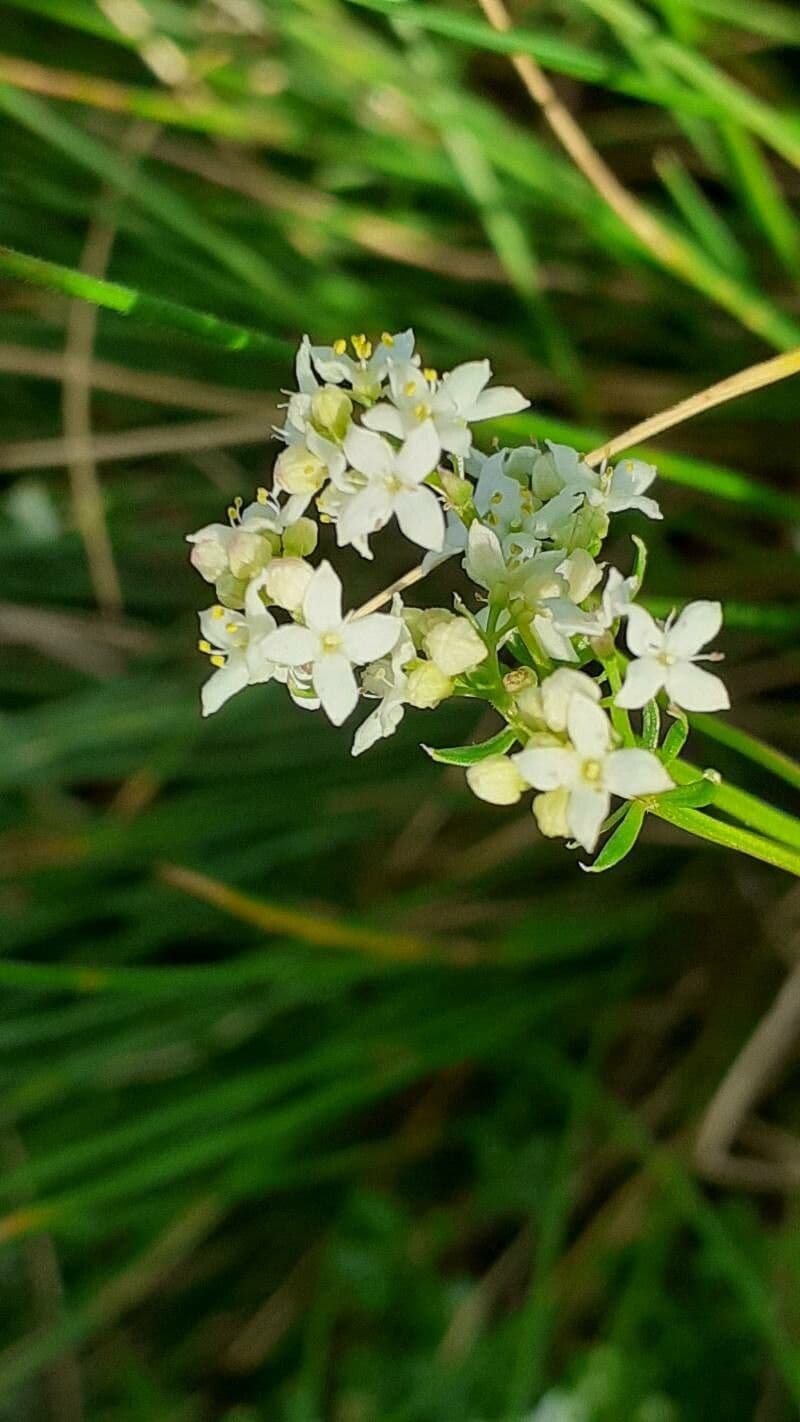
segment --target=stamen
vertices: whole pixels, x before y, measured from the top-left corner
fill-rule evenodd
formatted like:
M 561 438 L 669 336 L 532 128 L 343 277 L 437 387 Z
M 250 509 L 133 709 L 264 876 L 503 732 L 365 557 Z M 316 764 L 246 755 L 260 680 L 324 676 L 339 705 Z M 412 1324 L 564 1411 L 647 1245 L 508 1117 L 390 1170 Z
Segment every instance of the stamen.
M 266 488 L 261 485 L 257 490 L 257 500 L 259 504 L 267 504 L 269 497 L 268 492 Z
M 210 656 L 210 664 L 217 668 L 223 668 L 226 664 L 226 657 L 222 654 L 218 653 Z
M 212 651 L 212 646 L 206 639 L 200 639 L 197 644 L 197 647 L 199 651 L 205 654 L 210 654 Z
M 421 422 L 430 416 L 430 407 L 424 403 L 420 403 L 414 407 L 414 417 Z
M 360 361 L 364 361 L 368 360 L 372 353 L 372 345 L 364 333 L 351 335 L 351 342 L 356 355 Z
M 220 605 L 214 605 L 211 610 L 211 616 L 215 619 L 221 619 L 225 613 L 225 609 Z
M 412 396 L 416 393 L 417 387 L 417 383 L 414 381 L 407 381 L 403 388 L 404 395 L 410 398 Z
M 393 336 L 389 333 L 384 331 L 381 336 L 381 340 L 384 345 L 391 348 L 395 344 Z
M 347 346 L 346 340 L 344 338 L 340 338 L 333 342 L 332 350 L 338 356 L 345 354 Z
M 436 369 L 431 367 L 423 368 L 423 374 L 426 380 L 430 383 L 432 383 L 438 380 L 438 373 Z

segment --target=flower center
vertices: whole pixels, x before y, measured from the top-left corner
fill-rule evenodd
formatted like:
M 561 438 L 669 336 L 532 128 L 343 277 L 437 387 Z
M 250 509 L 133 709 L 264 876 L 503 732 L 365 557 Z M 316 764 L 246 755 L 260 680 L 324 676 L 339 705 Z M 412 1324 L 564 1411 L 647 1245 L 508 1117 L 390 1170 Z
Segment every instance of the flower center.
M 588 759 L 582 763 L 582 777 L 588 784 L 596 784 L 600 781 L 602 774 L 602 763 L 594 759 Z
M 674 655 L 662 650 L 658 655 L 657 659 L 660 664 L 666 667 L 669 667 L 675 664 L 676 659 Z
M 414 407 L 414 415 L 417 420 L 421 422 L 428 418 L 430 414 L 430 407 L 422 401 Z
M 323 635 L 321 642 L 323 652 L 328 654 L 337 652 L 340 648 L 342 644 L 341 636 L 337 633 L 333 632 L 328 632 Z

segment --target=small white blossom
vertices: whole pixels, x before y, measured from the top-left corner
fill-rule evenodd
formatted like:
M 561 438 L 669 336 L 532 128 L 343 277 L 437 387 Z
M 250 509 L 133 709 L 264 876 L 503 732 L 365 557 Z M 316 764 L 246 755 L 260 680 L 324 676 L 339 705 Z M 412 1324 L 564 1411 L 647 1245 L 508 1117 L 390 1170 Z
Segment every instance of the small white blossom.
M 248 685 L 266 682 L 274 677 L 285 680 L 265 651 L 265 640 L 276 627 L 275 619 L 265 607 L 251 583 L 244 615 L 216 604 L 201 612 L 199 616 L 201 634 L 200 649 L 208 655 L 215 670 L 202 687 L 201 698 L 203 716 L 211 715 L 233 696 Z
M 397 730 L 404 716 L 408 677 L 405 667 L 416 658 L 414 644 L 404 624 L 403 629 L 390 655 L 367 666 L 362 675 L 362 689 L 367 695 L 379 698 L 379 704 L 356 731 L 352 748 L 353 756 L 362 754 L 380 739 L 389 737 Z M 401 600 L 396 594 L 392 606 L 392 615 L 400 617 L 402 610 Z
M 634 574 L 625 578 L 615 567 L 610 567 L 607 573 L 605 586 L 603 590 L 598 618 L 604 630 L 610 629 L 616 621 L 629 615 L 635 597 L 639 589 L 639 580 Z
M 547 441 L 557 477 L 564 489 L 583 494 L 587 504 L 610 515 L 627 510 L 637 510 L 652 519 L 661 519 L 661 512 L 655 500 L 643 496 L 657 476 L 655 467 L 637 459 L 626 458 L 614 467 L 605 464 L 600 470 L 590 468 L 571 447 L 557 444 Z
M 316 369 L 323 381 L 338 385 L 349 383 L 359 398 L 369 401 L 377 399 L 387 374 L 394 362 L 406 364 L 412 361 L 414 346 L 413 329 L 391 335 L 386 332 L 374 350 L 364 335 L 352 337 L 351 342 L 355 355 L 351 358 L 342 339 L 333 346 L 311 346 L 306 336 L 302 342 L 304 379 Z
M 278 664 L 293 668 L 310 668 L 308 675 L 325 712 L 334 724 L 340 725 L 354 709 L 358 699 L 358 687 L 352 667 L 376 660 L 390 650 L 402 632 L 402 621 L 393 615 L 376 613 L 360 618 L 344 619 L 341 607 L 342 584 L 327 561 L 322 561 L 310 581 L 303 602 L 303 616 L 306 626 L 292 625 L 280 627 L 265 639 L 265 652 Z
M 435 493 L 423 483 L 438 463 L 439 447 L 430 421 L 425 421 L 412 432 L 398 451 L 394 450 L 387 440 L 372 431 L 353 426 L 345 439 L 345 452 L 351 465 L 368 482 L 344 502 L 337 520 L 337 539 L 340 545 L 346 545 L 382 529 L 394 514 L 402 531 L 411 541 L 426 549 L 440 550 L 444 541 L 445 523 L 441 505 Z
M 687 711 L 708 712 L 728 709 L 730 704 L 727 690 L 721 679 L 697 665 L 702 647 L 718 635 L 722 622 L 722 609 L 719 602 L 701 600 L 688 605 L 674 621 L 671 616 L 662 627 L 644 608 L 633 606 L 628 611 L 627 643 L 635 659 L 628 667 L 624 684 L 615 699 L 617 705 L 626 708 L 641 708 L 663 688 L 673 703 Z
M 568 747 L 529 747 L 512 758 L 530 786 L 545 792 L 567 790 L 566 822 L 570 834 L 589 852 L 594 851 L 604 819 L 608 816 L 611 794 L 627 799 L 669 790 L 673 783 L 660 761 L 651 752 L 635 748 L 612 749 L 611 726 L 605 713 L 586 695 L 573 695 L 567 708 Z
M 491 377 L 491 366 L 488 360 L 463 363 L 440 380 L 431 372 L 422 372 L 414 364 L 392 361 L 389 368 L 391 402 L 380 402 L 364 415 L 364 424 L 369 428 L 404 440 L 418 425 L 428 420 L 432 423 L 441 449 L 460 457 L 468 455 L 473 444 L 470 424 L 523 410 L 530 404 L 519 392 L 508 387 L 486 388 Z

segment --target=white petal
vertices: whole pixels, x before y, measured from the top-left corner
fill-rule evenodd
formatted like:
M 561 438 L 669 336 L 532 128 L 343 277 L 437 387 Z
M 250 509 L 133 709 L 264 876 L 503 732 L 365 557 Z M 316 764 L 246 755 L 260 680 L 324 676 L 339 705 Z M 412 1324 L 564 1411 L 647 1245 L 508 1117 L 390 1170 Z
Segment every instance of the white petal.
M 318 647 L 318 640 L 309 629 L 294 625 L 284 625 L 268 635 L 263 642 L 263 652 L 271 660 L 285 666 L 301 666 L 313 660 Z
M 612 794 L 628 799 L 647 794 L 657 794 L 674 788 L 673 783 L 664 766 L 652 752 L 636 748 L 626 748 L 611 753 L 604 763 L 604 784 Z
M 635 510 L 654 520 L 663 520 L 663 515 L 657 502 L 649 498 L 635 495 L 618 497 L 612 495 L 605 502 L 606 511 L 611 514 L 631 510 Z
M 710 712 L 730 709 L 730 700 L 726 687 L 720 678 L 689 661 L 677 663 L 669 668 L 665 683 L 667 692 L 673 702 L 685 710 L 699 712 Z
M 312 350 L 309 337 L 304 334 L 297 353 L 295 367 L 298 389 L 302 394 L 309 395 L 315 393 L 318 387 L 318 383 L 314 374 L 312 363 Z
M 468 417 L 472 408 L 491 377 L 491 366 L 488 359 L 461 364 L 443 378 L 442 389 L 458 408 L 461 413 Z
M 403 479 L 419 483 L 435 468 L 438 462 L 441 446 L 433 421 L 426 419 L 410 433 L 402 448 L 396 456 L 395 465 L 397 472 Z
M 518 412 L 529 407 L 530 403 L 520 392 L 511 387 L 498 386 L 481 392 L 471 410 L 469 418 L 474 421 L 496 418 Z
M 644 657 L 629 664 L 623 685 L 615 698 L 615 704 L 626 709 L 641 708 L 654 697 L 665 683 L 666 669 L 660 661 L 650 657 Z
M 637 605 L 631 608 L 628 615 L 627 632 L 628 647 L 635 657 L 651 657 L 657 655 L 664 648 L 664 633 L 649 613 L 643 608 Z
M 571 835 L 590 853 L 595 848 L 602 824 L 608 813 L 610 801 L 608 792 L 603 789 L 593 789 L 582 784 L 571 791 L 567 808 L 567 821 Z
M 382 657 L 393 648 L 403 630 L 402 620 L 389 614 L 374 613 L 343 624 L 341 633 L 343 648 L 350 660 L 357 664 L 364 664 Z
M 201 691 L 202 714 L 207 717 L 218 710 L 224 703 L 248 684 L 248 672 L 244 657 L 231 657 L 225 666 L 216 670 L 204 684 Z
M 373 431 L 354 424 L 348 430 L 343 446 L 346 457 L 352 466 L 369 478 L 390 474 L 393 468 L 394 460 L 392 449 L 385 439 Z
M 348 658 L 344 654 L 332 653 L 324 655 L 314 666 L 313 683 L 324 710 L 334 725 L 341 725 L 357 704 L 358 698 L 357 682 Z
M 395 498 L 395 511 L 401 530 L 408 539 L 424 549 L 436 552 L 442 550 L 445 534 L 445 520 L 441 505 L 432 490 L 423 487 L 412 489 L 404 489 Z
M 456 418 L 452 419 L 437 417 L 436 422 L 436 427 L 442 449 L 461 458 L 468 458 L 472 448 L 472 435 L 468 425 Z
M 404 716 L 405 708 L 400 700 L 384 702 L 358 727 L 354 737 L 352 749 L 353 756 L 360 755 L 382 738 L 386 738 L 395 732 Z
M 469 528 L 465 566 L 470 577 L 482 587 L 490 589 L 507 576 L 506 567 L 499 540 L 494 532 L 476 519 Z
M 558 669 L 541 682 L 541 698 L 545 721 L 549 729 L 555 732 L 566 731 L 568 706 L 575 695 L 583 695 L 596 702 L 601 699 L 601 689 L 597 683 L 585 673 L 566 667 Z
M 247 625 L 244 617 L 239 613 L 223 608 L 220 617 L 218 605 L 204 610 L 198 614 L 201 634 L 204 639 L 222 650 L 228 650 L 241 644 L 247 640 L 243 632 Z
M 313 631 L 324 632 L 338 627 L 342 620 L 342 610 L 341 606 L 342 586 L 339 577 L 326 559 L 319 565 L 312 578 L 304 599 L 303 610 L 306 623 Z
M 700 600 L 687 605 L 666 633 L 666 648 L 674 656 L 680 658 L 690 658 L 697 654 L 703 646 L 716 638 L 722 625 L 723 614 L 720 602 L 716 601 Z
M 377 531 L 386 525 L 392 513 L 392 498 L 384 484 L 372 484 L 353 495 L 345 498 L 337 523 L 337 543 L 341 546 L 346 546 L 356 539 Z
M 391 435 L 398 439 L 402 439 L 405 432 L 404 422 L 401 413 L 395 406 L 385 402 L 380 402 L 364 413 L 362 417 L 362 423 L 367 429 Z
M 611 727 L 607 715 L 595 702 L 585 695 L 571 697 L 567 710 L 567 728 L 570 740 L 582 758 L 603 760 L 608 752 L 611 742 Z
M 550 747 L 533 747 L 511 757 L 527 783 L 538 790 L 549 790 L 572 786 L 580 772 L 580 763 L 574 752 L 570 748 Z

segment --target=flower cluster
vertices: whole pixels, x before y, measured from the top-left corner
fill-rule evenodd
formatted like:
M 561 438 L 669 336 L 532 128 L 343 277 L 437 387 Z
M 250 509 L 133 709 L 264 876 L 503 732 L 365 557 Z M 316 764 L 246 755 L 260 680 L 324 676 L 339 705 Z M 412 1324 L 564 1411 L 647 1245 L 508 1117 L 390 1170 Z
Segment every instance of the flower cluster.
M 260 489 L 250 506 L 234 501 L 225 524 L 211 524 L 190 535 L 192 565 L 215 588 L 216 602 L 200 614 L 201 647 L 214 669 L 201 694 L 206 716 L 247 685 L 278 679 L 301 708 L 322 710 L 336 726 L 346 721 L 363 697 L 377 703 L 355 733 L 354 755 L 396 731 L 407 707 L 431 709 L 450 696 L 472 697 L 493 705 L 505 727 L 485 745 L 430 752 L 437 759 L 463 766 L 472 792 L 493 804 L 510 805 L 532 788 L 534 813 L 542 834 L 567 838 L 591 852 L 621 813 L 609 816 L 611 797 L 633 802 L 677 792 L 668 768 L 676 738 L 659 745 L 659 697 L 683 726 L 685 711 L 715 711 L 729 706 L 724 683 L 698 661 L 717 659 L 701 650 L 720 630 L 722 615 L 718 602 L 696 602 L 659 624 L 638 601 L 647 555 L 638 537 L 633 571 L 625 575 L 600 558 L 612 518 L 626 511 L 660 520 L 659 506 L 649 493 L 657 471 L 637 458 L 593 467 L 569 446 L 552 443 L 480 452 L 473 443 L 476 423 L 523 410 L 528 403 L 516 390 L 492 385 L 489 361 L 468 362 L 441 377 L 415 354 L 413 331 L 369 341 L 362 334 L 328 347 L 301 342 L 271 489 Z M 372 560 L 370 540 L 395 518 L 402 535 L 424 552 L 420 575 L 449 557 L 459 558 L 474 588 L 474 603 L 424 609 L 405 607 L 393 588 L 358 611 L 343 613 L 341 580 L 327 559 L 311 564 L 320 536 Z M 627 713 L 643 710 L 642 730 L 637 733 Z M 617 644 L 624 625 L 628 657 Z

